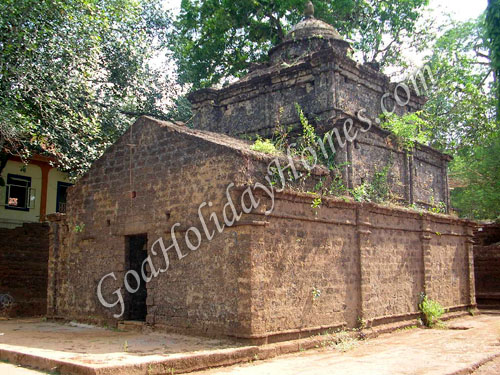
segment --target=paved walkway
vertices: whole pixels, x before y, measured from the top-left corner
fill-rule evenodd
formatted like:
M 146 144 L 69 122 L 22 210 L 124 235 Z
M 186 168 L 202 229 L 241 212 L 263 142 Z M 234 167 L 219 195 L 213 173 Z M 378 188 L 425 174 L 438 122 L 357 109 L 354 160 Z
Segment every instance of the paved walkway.
M 247 375 L 286 374 L 338 375 L 449 375 L 453 374 L 500 375 L 500 357 L 493 359 L 500 355 L 500 313 L 461 318 L 448 322 L 449 329 L 442 330 L 414 329 L 398 331 L 365 341 L 346 339 L 341 345 L 327 345 L 323 348 L 284 355 L 267 360 L 260 361 L 257 354 L 247 357 L 256 359 L 251 363 L 197 372 L 198 375 L 228 374 Z M 245 347 L 241 348 L 225 341 L 155 333 L 116 332 L 97 328 L 77 327 L 34 320 L 28 321 L 0 321 L 0 353 L 14 350 L 24 358 L 34 358 L 32 362 L 28 361 L 26 365 L 36 365 L 39 358 L 63 361 L 95 369 L 95 373 L 127 375 L 131 371 L 135 374 L 149 373 L 151 364 L 172 359 L 171 366 L 153 367 L 151 373 L 156 374 L 164 373 L 166 368 L 180 374 L 178 364 L 187 363 L 191 365 L 198 364 L 198 368 L 215 365 L 210 359 L 220 360 L 234 357 L 240 352 L 266 353 L 266 348 Z M 0 375 L 39 375 L 43 373 L 0 362 Z M 78 373 L 67 368 L 61 373 L 72 374 Z M 285 345 L 298 347 L 296 342 Z
M 448 323 L 450 329 L 440 330 L 414 329 L 387 334 L 374 339 L 355 343 L 348 343 L 347 348 L 352 347 L 352 349 L 342 352 L 333 347 L 284 356 L 264 361 L 258 361 L 248 364 L 210 370 L 196 373 L 198 375 L 226 374 L 249 375 L 285 374 L 290 375 L 332 375 L 446 375 L 461 372 L 471 374 L 479 364 L 500 354 L 500 315 L 479 315 L 455 320 Z M 500 375 L 500 361 L 495 361 L 486 364 L 477 370 L 473 375 Z
M 485 364 L 478 369 L 472 374 L 474 375 L 496 375 L 500 374 L 500 357 L 497 357 L 497 358 Z
M 135 357 L 145 355 L 164 355 L 184 353 L 206 350 L 213 350 L 230 347 L 240 346 L 228 340 L 204 338 L 174 334 L 127 332 L 96 327 L 83 324 L 67 324 L 45 321 L 40 318 L 27 318 L 25 319 L 0 320 L 0 348 L 13 347 L 18 347 L 24 351 L 30 351 L 35 352 L 40 351 L 49 353 L 56 358 L 63 359 L 69 356 L 76 356 L 89 359 L 100 357 L 104 358 L 116 356 L 123 360 L 126 357 Z
M 5 375 L 44 375 L 49 374 L 46 372 L 42 372 L 30 369 L 29 369 L 14 365 L 0 362 L 0 374 Z
M 208 352 L 228 348 L 235 348 L 241 345 L 228 340 L 204 338 L 174 334 L 167 334 L 155 332 L 146 333 L 118 331 L 80 324 L 67 324 L 45 321 L 39 318 L 0 320 L 0 351 L 4 350 L 21 353 L 28 356 L 36 356 L 53 360 L 93 366 L 118 365 L 134 365 L 151 361 L 156 361 L 185 354 L 201 352 Z

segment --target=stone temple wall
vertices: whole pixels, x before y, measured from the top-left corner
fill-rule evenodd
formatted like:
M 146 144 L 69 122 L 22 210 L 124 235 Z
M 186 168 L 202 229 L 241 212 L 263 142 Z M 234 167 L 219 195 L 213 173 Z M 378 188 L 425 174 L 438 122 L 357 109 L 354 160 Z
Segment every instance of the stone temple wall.
M 216 230 L 212 213 L 223 223 L 224 211 L 229 222 L 234 215 L 228 205 L 227 191 L 228 185 L 237 214 L 242 212 L 241 199 L 247 189 L 261 183 L 271 189 L 265 175 L 272 156 L 251 151 L 247 143 L 219 134 L 193 130 L 147 118 L 141 118 L 104 155 L 78 183 L 69 190 L 67 214 L 51 224 L 49 272 L 48 316 L 84 321 L 117 324 L 112 315 L 120 312 L 119 306 L 110 309 L 102 306 L 97 297 L 98 284 L 102 277 L 113 272 L 117 280 L 108 277 L 103 284 L 103 296 L 108 303 L 116 302 L 116 290 L 125 293 L 123 277 L 128 270 L 126 236 L 147 235 L 147 249 L 156 270 L 167 267 L 157 239 L 162 238 L 169 249 L 169 267 L 147 283 L 147 323 L 159 329 L 196 334 L 228 336 L 260 343 L 295 337 L 341 326 L 355 327 L 359 318 L 370 324 L 417 318 L 420 293 L 424 292 L 450 309 L 463 309 L 474 305 L 471 235 L 470 223 L 446 216 L 327 198 L 313 208 L 313 195 L 289 189 L 271 196 L 261 188 L 252 188 L 259 206 L 208 241 L 200 220 L 200 212 L 207 224 L 208 234 Z M 190 226 L 196 226 L 203 240 L 197 250 L 189 250 L 186 237 L 197 244 L 196 233 Z M 312 186 L 325 175 L 325 171 L 316 168 L 310 177 Z M 179 244 L 179 253 L 172 246 L 172 227 Z M 243 204 L 251 204 L 248 192 Z M 303 191 L 311 190 L 310 186 L 300 185 Z M 154 271 L 149 267 L 146 277 Z
M 356 140 L 352 143 L 348 143 L 343 151 L 339 153 L 338 163 L 344 163 L 348 171 L 347 176 L 348 184 L 351 188 L 359 185 L 367 181 L 372 181 L 375 173 L 381 171 L 385 168 L 389 167 L 388 179 L 394 199 L 402 203 L 415 205 L 425 208 L 432 208 L 442 203 L 445 207 L 449 207 L 449 193 L 447 173 L 447 165 L 451 158 L 431 148 L 420 145 L 410 153 L 395 147 L 396 141 L 389 132 L 375 127 L 372 132 L 359 134 Z
M 216 132 L 247 139 L 255 136 L 272 137 L 277 125 L 292 129 L 292 136 L 301 130 L 296 104 L 300 107 L 319 135 L 336 128 L 344 141 L 344 124 L 347 119 L 351 119 L 355 129 L 366 129 L 371 124 L 370 132 L 359 132 L 355 142 L 342 148 L 334 136 L 337 164 L 345 168 L 343 175 L 345 185 L 351 189 L 371 179 L 374 173 L 387 165 L 391 166 L 391 190 L 399 201 L 425 208 L 443 206 L 449 211 L 449 195 L 447 177 L 447 165 L 451 158 L 429 147 L 418 145 L 410 152 L 404 152 L 393 135 L 377 126 L 379 116 L 382 112 L 382 105 L 400 115 L 420 109 L 426 100 L 415 93 L 423 88 L 423 81 L 416 79 L 416 86 L 410 85 L 410 98 L 404 90 L 393 83 L 384 75 L 367 66 L 357 64 L 333 46 L 327 46 L 319 51 L 303 56 L 292 64 L 276 62 L 272 65 L 255 70 L 239 81 L 220 90 L 204 89 L 191 94 L 189 98 L 193 105 L 193 124 L 195 128 Z M 393 97 L 396 91 L 400 100 L 408 104 L 399 107 L 393 98 L 381 99 L 389 92 Z M 430 80 L 427 71 L 422 71 L 424 79 Z
M 115 273 L 117 281 L 107 280 L 103 287 L 103 295 L 111 301 L 113 291 L 123 286 L 123 276 L 129 269 L 126 253 L 126 236 L 147 235 L 149 253 L 154 241 L 163 238 L 168 242 L 172 225 L 182 223 L 176 230 L 180 242 L 188 228 L 198 222 L 198 207 L 204 201 L 213 203 L 212 208 L 204 207 L 206 212 L 221 212 L 227 185 L 231 182 L 241 185 L 245 163 L 237 159 L 234 150 L 217 143 L 217 135 L 210 136 L 213 141 L 190 135 L 186 127 L 162 126 L 161 122 L 141 117 L 106 153 L 76 185 L 69 189 L 67 213 L 64 218 L 52 224 L 49 273 L 48 316 L 77 319 L 83 321 L 117 323 L 113 316 L 118 310 L 107 309 L 100 304 L 97 295 L 97 288 L 100 278 L 111 272 Z M 147 284 L 147 322 L 154 323 L 170 322 L 174 326 L 194 321 L 212 331 L 223 333 L 238 332 L 245 304 L 240 269 L 249 270 L 240 251 L 245 251 L 249 234 L 243 234 L 245 227 L 238 227 L 226 231 L 198 252 L 191 252 L 184 246 L 182 252 L 188 254 L 189 258 L 179 260 L 171 254 L 170 270 Z M 235 248 L 235 233 L 241 250 Z M 157 266 L 165 267 L 165 260 Z
M 278 64 L 256 70 L 230 86 L 220 89 L 204 89 L 190 94 L 189 99 L 193 105 L 193 124 L 195 128 L 236 136 L 259 134 L 265 136 L 271 136 L 277 124 L 299 127 L 299 120 L 295 106 L 297 102 L 314 125 L 323 130 L 329 129 L 340 119 L 349 117 L 356 121 L 358 112 L 365 109 L 363 116 L 371 119 L 373 124 L 382 112 L 382 97 L 387 93 L 394 93 L 397 85 L 390 82 L 386 76 L 364 65 L 360 65 L 332 49 L 326 49 L 312 54 L 293 64 Z M 395 105 L 394 99 L 384 99 L 383 103 L 389 109 L 394 108 L 397 114 L 402 114 L 420 109 L 425 100 L 418 96 L 412 89 L 408 104 L 404 106 Z M 399 89 L 397 94 L 407 101 L 404 91 Z

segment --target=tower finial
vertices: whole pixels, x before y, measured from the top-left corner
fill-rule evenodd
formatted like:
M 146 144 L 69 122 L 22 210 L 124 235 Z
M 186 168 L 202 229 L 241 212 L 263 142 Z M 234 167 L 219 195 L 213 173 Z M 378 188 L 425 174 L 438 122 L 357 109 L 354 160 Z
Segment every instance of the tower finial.
M 304 13 L 306 18 L 314 18 L 314 6 L 312 2 L 310 1 L 308 1 L 308 2 L 305 9 Z

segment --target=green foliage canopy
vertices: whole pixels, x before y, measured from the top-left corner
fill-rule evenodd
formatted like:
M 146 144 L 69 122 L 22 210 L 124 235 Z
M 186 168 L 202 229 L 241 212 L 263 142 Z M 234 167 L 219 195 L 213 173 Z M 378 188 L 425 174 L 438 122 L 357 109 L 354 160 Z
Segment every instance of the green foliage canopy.
M 475 20 L 461 23 L 456 23 L 437 40 L 429 61 L 435 76 L 436 82 L 429 94 L 429 99 L 424 108 L 422 117 L 426 122 L 431 135 L 431 145 L 452 155 L 454 159 L 450 165 L 450 174 L 452 185 L 456 185 L 451 194 L 452 205 L 462 216 L 474 219 L 496 219 L 500 214 L 500 134 L 500 125 L 495 113 L 497 101 L 493 77 L 494 65 L 490 59 L 495 53 L 489 51 L 488 30 L 484 15 Z
M 428 122 L 423 119 L 425 113 L 421 112 L 409 113 L 403 116 L 398 116 L 394 114 L 388 115 L 384 120 L 382 127 L 392 132 L 397 138 L 403 149 L 410 152 L 413 150 L 417 143 L 424 144 L 429 144 L 431 133 L 428 129 Z
M 500 164 L 500 125 L 495 115 L 496 99 L 492 74 L 494 65 L 490 60 L 489 43 L 485 19 L 482 15 L 476 20 L 465 22 L 454 22 L 437 38 L 427 62 L 433 73 L 434 81 L 427 93 L 428 100 L 422 111 L 401 117 L 389 116 L 383 125 L 395 133 L 402 141 L 403 145 L 410 151 L 416 142 L 427 144 L 452 155 L 454 159 L 450 165 L 451 184 L 454 188 L 451 195 L 453 208 L 462 216 L 474 219 L 496 219 L 500 214 Z
M 500 0 L 489 0 L 486 15 L 487 34 L 491 53 L 492 67 L 495 73 L 495 83 L 497 92 L 497 115 L 500 120 L 500 85 L 497 78 L 500 76 Z
M 458 211 L 461 216 L 476 219 L 489 219 L 494 220 L 500 218 L 500 134 L 497 133 L 483 145 L 478 145 L 470 152 L 460 152 L 456 154 L 450 169 L 450 176 L 459 184 L 451 192 L 452 204 Z
M 204 0 L 182 0 L 180 13 L 174 24 L 174 30 L 169 45 L 178 64 L 180 80 L 184 83 L 190 83 L 197 87 L 209 86 L 220 82 L 222 78 L 231 76 L 238 77 L 247 71 L 249 61 L 255 62 L 265 60 L 267 51 L 273 46 L 282 41 L 288 29 L 301 19 L 307 0 L 238 0 L 234 1 Z M 333 25 L 345 37 L 353 41 L 353 47 L 362 53 L 364 61 L 375 62 L 385 65 L 395 61 L 399 58 L 400 49 L 406 38 L 420 39 L 415 25 L 422 13 L 423 7 L 428 4 L 428 0 L 342 0 L 334 1 L 314 0 L 315 17 Z
M 486 140 L 493 133 L 498 130 L 498 124 L 495 120 L 495 97 L 491 82 L 492 72 L 486 39 L 484 15 L 475 20 L 461 23 L 455 23 L 439 37 L 435 44 L 431 55 L 427 61 L 433 72 L 436 81 L 428 95 L 429 99 L 424 108 L 425 116 L 432 134 L 431 144 L 437 148 L 453 154 L 458 150 L 480 144 Z
M 90 165 L 117 136 L 122 133 L 136 116 L 144 113 L 162 115 L 161 99 L 169 93 L 166 86 L 167 81 L 158 79 L 154 71 L 148 66 L 148 62 L 155 50 L 155 43 L 163 36 L 168 25 L 168 19 L 162 9 L 160 0 L 3 0 L 0 5 L 0 151 L 5 147 L 12 152 L 32 151 L 48 153 L 57 156 L 64 168 L 77 172 L 85 171 Z

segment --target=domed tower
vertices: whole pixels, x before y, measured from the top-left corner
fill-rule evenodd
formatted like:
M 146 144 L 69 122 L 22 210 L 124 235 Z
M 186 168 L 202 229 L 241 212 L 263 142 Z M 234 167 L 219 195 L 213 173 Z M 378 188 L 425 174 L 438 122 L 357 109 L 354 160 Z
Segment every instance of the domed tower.
M 292 63 L 298 59 L 309 54 L 320 51 L 324 49 L 332 48 L 342 55 L 346 55 L 350 49 L 349 43 L 345 41 L 334 27 L 325 22 L 314 17 L 314 8 L 311 2 L 309 2 L 305 12 L 305 19 L 295 25 L 285 37 L 283 42 L 269 51 L 271 65 L 283 62 Z
M 392 191 L 397 200 L 431 206 L 434 202 L 449 202 L 446 167 L 450 157 L 428 147 L 421 145 L 411 153 L 403 152 L 391 138 L 391 133 L 379 127 L 381 114 L 386 110 L 400 115 L 418 110 L 424 105 L 425 99 L 415 93 L 414 86 L 403 86 L 390 82 L 389 78 L 370 65 L 356 63 L 350 56 L 350 46 L 332 26 L 314 17 L 314 11 L 311 3 L 306 10 L 304 19 L 292 28 L 281 43 L 270 50 L 268 63 L 253 65 L 245 77 L 221 89 L 203 89 L 193 93 L 188 97 L 192 104 L 194 127 L 248 139 L 257 135 L 268 138 L 272 137 L 278 124 L 300 135 L 302 131 L 297 109 L 297 104 L 318 134 L 337 131 L 339 136 L 334 139 L 336 148 L 336 163 L 343 166 L 344 186 L 351 189 L 373 179 L 374 173 L 387 167 L 391 167 Z M 346 123 L 351 135 L 346 137 L 344 130 Z M 434 191 L 434 197 L 430 198 L 428 191 Z
M 356 117 L 357 111 L 364 108 L 367 115 L 373 120 L 377 119 L 381 111 L 380 99 L 385 93 L 394 91 L 394 87 L 386 76 L 366 65 L 359 65 L 349 57 L 351 48 L 334 27 L 321 20 L 315 18 L 312 3 L 308 3 L 305 13 L 305 18 L 291 29 L 282 42 L 270 50 L 268 63 L 262 64 L 250 64 L 250 72 L 239 80 L 221 89 L 207 88 L 193 93 L 188 97 L 192 104 L 194 127 L 237 136 L 246 136 L 258 134 L 262 136 L 271 136 L 277 123 L 288 126 L 295 126 L 299 124 L 295 103 L 299 104 L 306 115 L 320 132 L 327 129 L 348 117 Z M 413 94 L 404 106 L 394 109 L 398 114 L 419 109 L 423 103 L 423 99 Z

